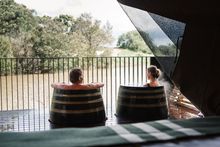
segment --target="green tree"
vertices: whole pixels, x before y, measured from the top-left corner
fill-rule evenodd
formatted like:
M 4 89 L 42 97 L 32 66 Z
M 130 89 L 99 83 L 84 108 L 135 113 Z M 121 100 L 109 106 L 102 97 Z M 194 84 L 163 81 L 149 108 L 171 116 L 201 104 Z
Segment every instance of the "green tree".
M 48 68 L 49 60 L 44 59 L 46 58 L 50 58 L 65 57 L 70 56 L 69 45 L 69 38 L 67 33 L 65 33 L 65 30 L 62 22 L 55 20 L 48 16 L 43 16 L 45 17 L 37 17 L 38 26 L 37 26 L 33 32 L 33 47 L 32 45 L 33 56 L 41 59 L 34 63 L 35 65 L 36 63 L 39 67 L 38 71 L 43 72 L 48 71 L 46 72 L 50 72 L 52 65 L 51 64 Z M 59 66 L 55 65 L 55 69 Z
M 175 56 L 176 52 L 176 48 L 174 44 L 159 45 L 158 47 L 155 43 L 154 44 L 148 33 L 144 32 L 140 32 L 141 35 L 148 46 L 154 54 L 154 55 L 159 56 Z
M 33 15 L 34 10 L 30 10 L 23 5 L 15 3 L 14 0 L 1 0 L 0 3 L 0 34 L 6 36 L 4 37 L 8 36 L 8 42 L 10 42 L 14 58 L 15 57 L 27 57 L 31 56 L 32 52 L 32 31 L 36 26 L 36 21 L 34 16 Z
M 13 57 L 12 52 L 12 46 L 8 37 L 3 37 L 5 36 L 0 35 L 0 75 L 6 75 L 10 72 L 11 68 L 13 68 L 13 64 L 11 62 L 11 60 L 6 59 L 12 57 Z M 12 67 L 10 66 L 12 65 Z
M 29 57 L 33 57 L 33 49 L 32 51 L 34 41 L 33 34 L 32 32 L 21 32 L 19 36 L 15 38 L 11 38 L 10 40 L 11 40 L 13 55 L 15 57 L 20 57 L 24 58 Z
M 176 48 L 174 44 L 170 44 L 166 45 L 161 45 L 157 47 L 158 53 L 157 51 L 158 54 L 156 55 L 169 56 L 175 56 L 176 52 Z
M 13 57 L 12 48 L 12 46 L 8 37 L 7 37 L 0 35 L 0 58 L 9 57 Z
M 117 46 L 120 48 L 129 49 L 135 51 L 141 51 L 145 53 L 149 53 L 150 52 L 149 48 L 144 41 L 140 35 L 137 31 L 130 31 L 126 33 L 125 33 L 120 36 L 119 37 L 117 42 Z
M 39 24 L 36 28 L 34 32 L 34 35 L 33 51 L 35 57 L 43 58 L 50 57 L 62 57 L 69 56 L 68 44 L 69 40 L 68 39 L 68 35 L 64 33 L 63 27 L 61 22 L 55 20 L 50 17 L 46 16 L 42 17 L 39 17 L 38 20 Z
M 72 26 L 74 25 L 75 21 L 74 17 L 73 17 L 69 15 L 59 15 L 59 16 L 54 18 L 54 21 L 60 22 L 62 25 L 63 30 L 65 33 L 69 33 L 72 32 Z
M 75 23 L 72 28 L 72 36 L 73 40 L 71 41 L 73 46 L 73 48 L 72 48 L 76 53 L 77 54 L 83 56 L 94 56 L 96 55 L 96 51 L 103 47 L 107 44 L 111 43 L 113 40 L 112 33 L 112 27 L 108 22 L 103 26 L 101 26 L 101 21 L 94 19 L 93 18 L 90 14 L 85 13 L 76 19 Z M 80 52 L 79 50 L 80 48 Z
M 96 56 L 96 51 L 105 47 L 109 43 L 113 42 L 112 31 L 112 27 L 108 21 L 105 25 L 101 25 L 101 21 L 94 19 L 91 15 L 86 13 L 81 15 L 76 19 L 71 16 L 67 15 L 61 15 L 57 17 L 53 18 L 46 16 L 41 17 L 36 15 L 36 11 L 27 9 L 26 6 L 19 4 L 15 3 L 14 0 L 0 0 L 0 35 L 8 36 L 10 44 L 11 44 L 14 57 L 37 57 L 41 58 L 54 57 L 79 56 Z M 23 61 L 20 62 L 23 64 Z
M 26 8 L 26 6 L 19 4 L 15 3 L 14 0 L 1 0 L 0 3 L 0 35 L 7 35 L 11 37 L 17 37 L 19 33 L 23 32 L 24 31 L 30 31 L 36 24 L 36 22 L 33 15 L 32 14 L 33 11 Z

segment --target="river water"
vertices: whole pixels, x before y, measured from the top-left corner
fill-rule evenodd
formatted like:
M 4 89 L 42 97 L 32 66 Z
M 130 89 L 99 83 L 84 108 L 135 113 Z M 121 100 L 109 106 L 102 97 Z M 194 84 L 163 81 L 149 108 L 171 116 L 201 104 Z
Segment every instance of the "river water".
M 52 97 L 53 89 L 50 84 L 57 82 L 64 82 L 68 83 L 68 76 L 69 70 L 57 72 L 56 73 L 34 74 L 12 75 L 4 76 L 0 76 L 0 111 L 18 110 L 33 109 L 37 110 L 50 109 L 50 104 Z M 137 65 L 139 66 L 125 67 L 114 67 L 94 69 L 89 69 L 83 70 L 84 76 L 84 83 L 97 82 L 102 82 L 106 85 L 101 89 L 106 110 L 113 111 L 115 110 L 115 104 L 117 97 L 118 89 L 121 84 L 126 84 L 131 83 L 142 84 L 146 80 L 145 75 L 145 65 Z

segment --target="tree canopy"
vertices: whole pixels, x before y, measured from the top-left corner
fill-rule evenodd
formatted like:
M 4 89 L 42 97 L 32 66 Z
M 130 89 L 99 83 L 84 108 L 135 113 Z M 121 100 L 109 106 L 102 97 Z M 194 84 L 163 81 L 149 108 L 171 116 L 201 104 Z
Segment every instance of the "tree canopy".
M 12 47 L 10 41 L 8 37 L 3 37 L 5 36 L 0 35 L 0 55 L 1 59 L 3 57 L 12 57 Z
M 108 22 L 103 25 L 100 21 L 95 19 L 89 14 L 85 13 L 76 18 L 72 16 L 62 14 L 58 16 L 53 18 L 49 16 L 37 16 L 35 11 L 29 9 L 25 6 L 17 3 L 12 0 L 1 0 L 0 3 L 0 45 L 6 44 L 0 50 L 0 54 L 7 53 L 14 57 L 37 57 L 41 58 L 50 57 L 83 56 L 96 56 L 96 51 L 113 41 L 112 32 L 112 26 Z
M 26 8 L 26 6 L 19 4 L 15 3 L 14 0 L 1 0 L 0 3 L 0 35 L 6 35 L 16 37 L 20 33 L 24 31 L 30 31 L 36 24 L 35 19 L 32 13 L 33 11 Z
M 119 37 L 117 42 L 117 46 L 121 48 L 128 49 L 134 51 L 140 51 L 144 53 L 151 53 L 150 48 L 154 54 L 154 55 L 159 56 L 175 56 L 176 54 L 176 48 L 174 44 L 169 44 L 156 46 L 156 44 L 154 44 L 152 39 L 150 38 L 149 34 L 145 33 L 146 32 L 141 32 L 141 35 L 136 31 L 130 31 L 126 33 L 125 33 L 120 36 Z M 142 39 L 143 36 L 144 40 Z M 142 37 L 140 36 L 142 35 Z
M 119 36 L 117 43 L 117 45 L 120 49 L 121 48 L 127 49 L 135 51 L 140 51 L 146 53 L 150 53 L 149 47 L 146 44 L 140 35 L 137 31 L 130 31 L 128 32 L 123 34 Z

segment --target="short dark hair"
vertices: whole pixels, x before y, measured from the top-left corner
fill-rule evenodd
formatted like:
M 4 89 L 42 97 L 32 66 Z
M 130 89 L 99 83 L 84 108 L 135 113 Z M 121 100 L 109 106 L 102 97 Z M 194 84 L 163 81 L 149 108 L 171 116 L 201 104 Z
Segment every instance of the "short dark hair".
M 81 68 L 75 68 L 71 70 L 69 75 L 70 79 L 70 82 L 75 83 L 79 82 L 82 75 L 82 71 Z
M 153 65 L 151 65 L 147 68 L 148 72 L 150 72 L 154 79 L 155 77 L 157 79 L 161 74 L 160 68 L 159 70 L 156 66 Z

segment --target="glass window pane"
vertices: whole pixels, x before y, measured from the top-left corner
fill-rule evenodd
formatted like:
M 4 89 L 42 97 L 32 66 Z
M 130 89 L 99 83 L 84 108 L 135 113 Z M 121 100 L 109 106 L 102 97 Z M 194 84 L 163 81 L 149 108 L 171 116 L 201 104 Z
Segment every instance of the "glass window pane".
M 176 62 L 178 58 L 179 53 L 177 49 L 177 46 L 179 46 L 180 41 L 179 41 L 183 35 L 185 27 L 184 23 L 180 22 L 170 19 L 145 11 L 131 7 L 121 4 L 121 6 L 132 22 L 138 31 L 141 35 L 145 42 L 149 47 L 155 56 L 156 56 L 158 61 L 163 69 L 164 72 L 169 76 L 171 75 L 174 68 L 175 68 Z

